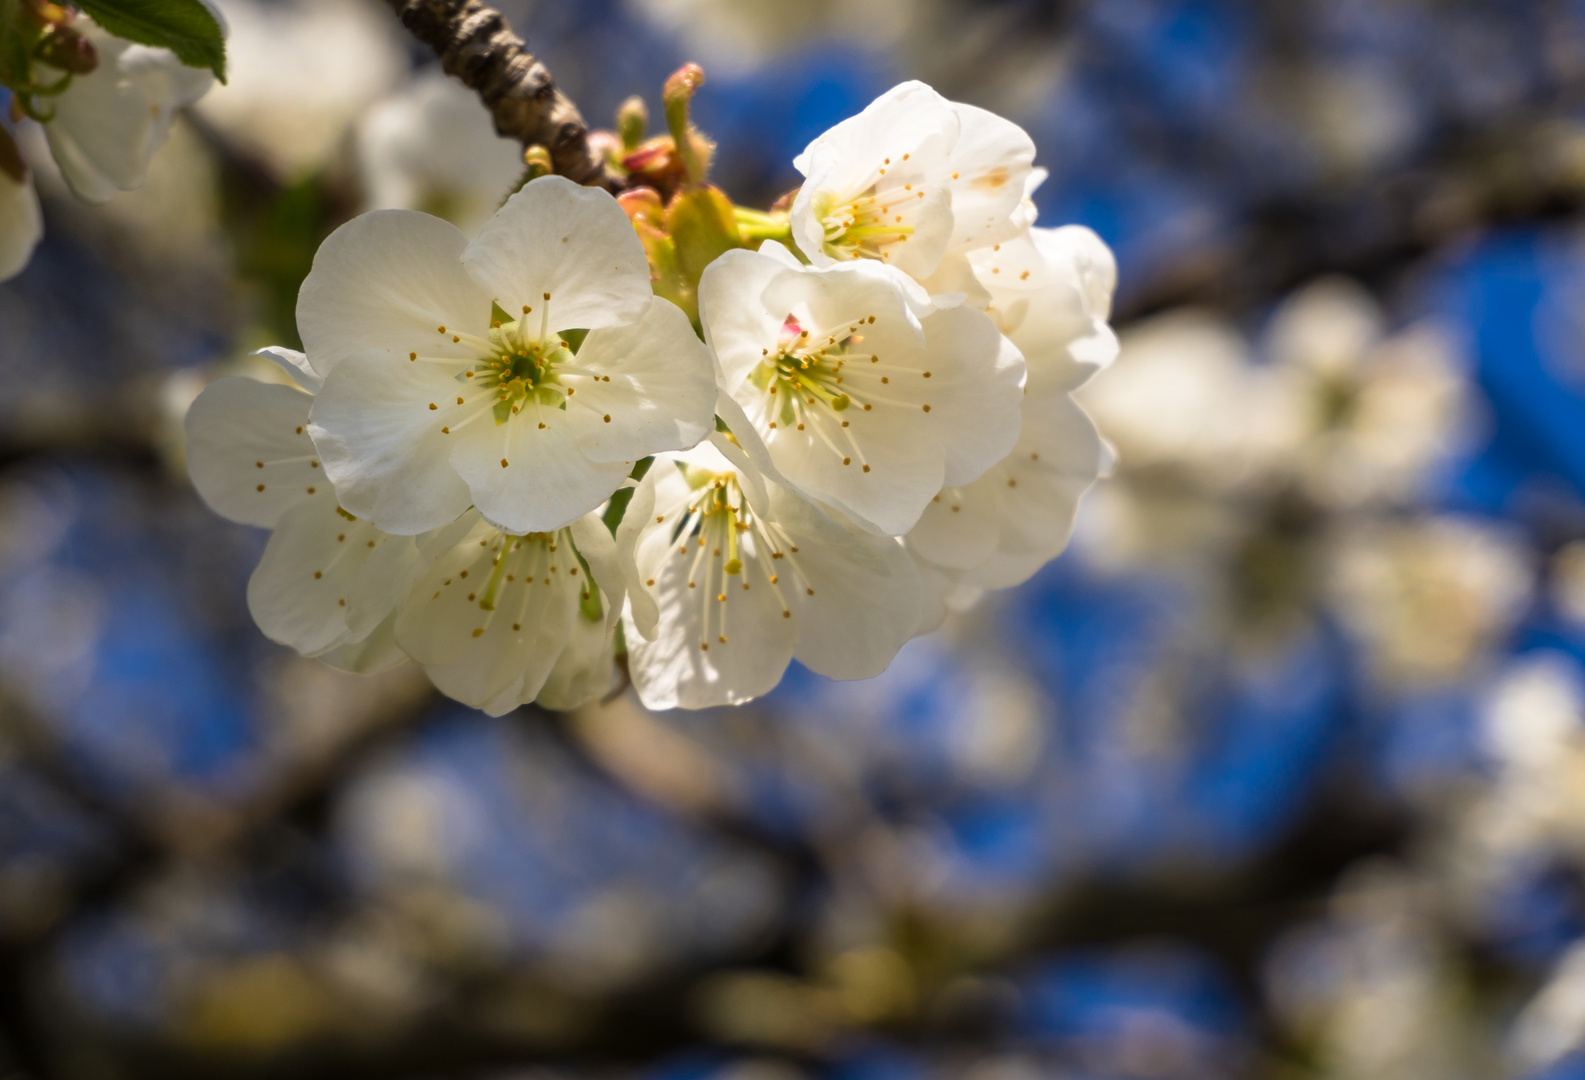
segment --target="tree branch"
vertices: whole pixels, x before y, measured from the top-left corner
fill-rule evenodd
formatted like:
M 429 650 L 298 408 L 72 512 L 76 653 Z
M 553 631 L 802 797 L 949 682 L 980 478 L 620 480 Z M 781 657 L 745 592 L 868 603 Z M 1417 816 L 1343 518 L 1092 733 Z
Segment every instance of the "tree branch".
M 587 126 L 575 104 L 557 88 L 549 71 L 528 50 L 524 41 L 514 33 L 500 12 L 479 0 L 386 0 L 410 32 L 439 55 L 444 69 L 478 94 L 491 113 L 498 133 L 521 142 L 525 148 L 539 144 L 549 151 L 556 173 L 581 184 L 604 187 L 614 192 L 620 190 L 622 181 L 589 142 Z

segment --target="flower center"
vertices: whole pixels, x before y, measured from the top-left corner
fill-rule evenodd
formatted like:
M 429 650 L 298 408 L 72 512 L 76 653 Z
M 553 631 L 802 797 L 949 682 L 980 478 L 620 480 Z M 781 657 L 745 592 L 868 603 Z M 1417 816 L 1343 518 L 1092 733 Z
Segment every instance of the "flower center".
M 495 323 L 489 332 L 490 351 L 473 366 L 472 374 L 475 384 L 493 393 L 497 423 L 501 423 L 529 400 L 553 408 L 561 408 L 566 400 L 566 393 L 556 369 L 572 360 L 573 355 L 568 341 L 558 336 L 532 336 L 521 320 Z
M 688 589 L 700 590 L 702 651 L 709 651 L 712 636 L 718 646 L 727 645 L 730 600 L 734 595 L 757 587 L 768 588 L 777 599 L 783 618 L 792 618 L 780 571 L 783 561 L 809 597 L 816 592 L 794 558 L 799 550 L 779 526 L 754 513 L 745 499 L 735 473 L 716 473 L 694 466 L 682 466 L 684 476 L 693 492 L 672 527 L 673 557 L 689 561 Z
M 923 188 L 912 183 L 900 183 L 885 180 L 889 158 L 878 169 L 875 181 L 849 193 L 819 193 L 813 209 L 823 228 L 825 250 L 831 257 L 844 260 L 864 257 L 890 259 L 889 245 L 906 242 L 915 232 L 913 222 L 917 206 L 926 196 Z
M 852 431 L 852 419 L 873 410 L 878 405 L 931 412 L 930 404 L 904 396 L 917 392 L 892 380 L 929 380 L 932 373 L 889 366 L 865 345 L 865 328 L 875 323 L 875 316 L 862 317 L 821 335 L 809 332 L 791 313 L 785 320 L 774 352 L 764 348 L 762 361 L 750 374 L 749 383 L 763 392 L 758 412 L 769 443 L 774 441 L 780 430 L 811 431 L 848 466 L 856 464 L 867 474 L 872 470 Z

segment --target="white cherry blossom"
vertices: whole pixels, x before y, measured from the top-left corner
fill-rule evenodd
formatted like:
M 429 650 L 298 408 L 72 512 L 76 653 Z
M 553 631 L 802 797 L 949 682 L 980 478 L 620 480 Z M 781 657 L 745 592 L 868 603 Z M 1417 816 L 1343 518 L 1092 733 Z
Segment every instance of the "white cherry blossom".
M 1031 228 L 1016 238 L 981 249 L 967 256 L 978 283 L 985 291 L 987 313 L 1020 350 L 1027 363 L 1031 384 L 1046 382 L 1065 389 L 1074 389 L 1117 358 L 1118 340 L 1108 323 L 1117 279 L 1116 260 L 1102 240 L 1083 225 L 1057 228 Z
M 136 44 L 106 33 L 83 15 L 72 26 L 94 45 L 99 63 L 91 73 L 75 75 L 66 90 L 51 100 L 53 115 L 44 127 L 52 155 L 76 196 L 93 204 L 107 201 L 116 190 L 133 190 L 141 186 L 151 157 L 166 140 L 177 111 L 201 98 L 215 82 L 209 70 L 185 66 L 167 49 Z
M 299 296 L 298 320 L 310 365 L 326 382 L 313 408 L 311 433 L 345 508 L 393 533 L 414 534 L 441 527 L 474 505 L 485 518 L 512 535 L 559 530 L 605 501 L 642 456 L 696 444 L 713 426 L 715 389 L 711 359 L 679 308 L 652 295 L 645 253 L 624 212 L 608 193 L 544 176 L 513 196 L 470 243 L 453 225 L 426 214 L 394 210 L 369 212 L 342 227 L 322 244 Z
M 389 534 L 341 509 L 306 429 L 313 395 L 295 387 L 232 377 L 215 380 L 194 402 L 186 417 L 188 470 L 201 496 L 215 511 L 232 520 L 274 530 L 248 586 L 249 609 L 266 636 L 310 656 L 321 656 L 354 670 L 369 670 L 401 659 L 378 632 L 424 565 L 424 550 L 417 538 Z M 301 355 L 275 349 L 284 366 L 300 372 Z
M 1061 387 L 1033 386 L 1024 398 L 1021 437 L 1011 454 L 970 485 L 942 488 L 905 539 L 908 551 L 965 592 L 947 606 L 957 608 L 981 591 L 1008 588 L 1024 583 L 1068 545 L 1080 497 L 1098 477 L 1110 471 L 1111 453 L 1084 412 Z
M 525 169 L 521 144 L 497 134 L 489 113 L 476 94 L 436 69 L 415 77 L 407 86 L 378 103 L 360 122 L 356 139 L 357 157 L 368 209 L 419 209 L 447 219 L 470 235 L 479 230 L 519 181 Z
M 739 449 L 719 435 L 690 452 L 658 456 L 636 491 L 618 533 L 618 549 L 631 551 L 633 580 L 625 620 L 630 672 L 641 700 L 650 708 L 699 708 L 744 702 L 772 690 L 793 658 L 817 673 L 837 679 L 865 678 L 881 673 L 918 626 L 922 589 L 914 565 L 896 541 L 849 527 L 794 492 L 762 476 Z
M 464 703 L 498 716 L 537 699 L 548 708 L 573 708 L 609 690 L 613 677 L 614 631 L 622 603 L 622 582 L 612 539 L 600 517 L 590 514 L 559 530 L 516 536 L 504 533 L 470 511 L 450 533 L 456 542 L 440 553 L 399 611 L 395 624 L 396 642 L 424 668 L 438 690 Z
M 907 532 L 942 486 L 969 484 L 1011 451 L 1018 437 L 1025 365 L 1017 350 L 984 314 L 962 307 L 940 309 L 913 296 L 897 271 L 873 262 L 842 263 L 824 268 L 803 267 L 781 246 L 768 242 L 759 252 L 731 251 L 707 268 L 700 287 L 701 320 L 720 367 L 721 390 L 742 410 L 743 442 L 764 469 L 775 472 L 807 496 L 832 505 L 866 526 L 893 536 Z
M 938 272 L 944 258 L 1016 236 L 1025 222 L 1020 213 L 1035 154 L 1033 142 L 1019 126 L 977 107 L 948 101 L 924 84 L 913 80 L 896 86 L 862 111 L 816 138 L 793 163 L 806 179 L 792 207 L 793 236 L 815 266 L 859 258 L 881 259 L 923 282 Z

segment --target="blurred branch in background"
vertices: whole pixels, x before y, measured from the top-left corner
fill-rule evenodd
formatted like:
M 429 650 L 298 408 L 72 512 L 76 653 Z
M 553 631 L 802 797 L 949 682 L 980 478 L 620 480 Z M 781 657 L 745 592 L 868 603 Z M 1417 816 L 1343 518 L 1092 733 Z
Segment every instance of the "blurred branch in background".
M 444 70 L 477 92 L 494 119 L 497 131 L 522 143 L 525 149 L 537 145 L 548 148 L 556 172 L 578 183 L 619 190 L 622 182 L 588 138 L 588 128 L 577 108 L 556 85 L 548 69 L 528 51 L 524 41 L 513 32 L 500 12 L 478 0 L 387 0 L 407 28 L 439 56 Z

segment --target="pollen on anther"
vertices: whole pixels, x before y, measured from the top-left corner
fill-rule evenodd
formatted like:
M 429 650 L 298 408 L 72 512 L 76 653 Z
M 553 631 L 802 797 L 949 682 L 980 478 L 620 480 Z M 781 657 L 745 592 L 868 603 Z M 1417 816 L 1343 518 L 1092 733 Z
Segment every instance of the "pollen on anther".
M 410 353 L 410 361 L 416 361 L 417 357 L 416 351 Z
M 432 411 L 438 411 L 438 404 L 431 402 L 433 403 L 429 403 L 428 408 Z
M 721 635 L 717 638 L 720 644 L 727 644 L 727 638 L 725 635 Z
M 1012 487 L 1017 487 L 1017 482 L 1016 478 L 1009 478 L 1006 486 Z
M 521 631 L 521 623 L 513 623 L 511 628 L 515 631 Z
M 477 638 L 483 634 L 484 630 L 481 626 L 480 628 L 475 628 L 472 633 L 472 637 Z
M 876 364 L 880 361 L 878 355 L 871 355 L 870 359 L 871 359 L 872 364 Z
M 864 464 L 862 467 L 862 471 L 865 473 L 870 473 L 871 469 L 870 465 Z
M 784 609 L 782 613 L 784 618 L 790 618 L 790 610 Z
M 538 422 L 538 430 L 542 430 L 546 428 L 546 424 L 543 422 Z
M 1037 461 L 1039 460 L 1039 456 L 1038 452 L 1032 452 L 1030 456 L 1032 460 Z
M 815 594 L 815 590 L 811 588 L 806 588 L 806 594 L 811 596 Z
M 464 570 L 460 572 L 460 577 L 465 579 L 468 575 L 468 570 Z
M 322 571 L 315 571 L 313 576 L 315 580 L 319 580 L 323 577 Z
M 803 422 L 796 425 L 796 430 L 800 431 L 804 430 L 804 426 Z
M 612 418 L 610 414 L 603 414 L 603 422 L 610 423 Z
M 521 310 L 525 314 L 531 313 L 531 307 L 524 305 Z
M 1030 271 L 1025 269 L 1020 275 L 1020 280 L 1028 280 L 1030 276 Z
M 301 425 L 296 428 L 296 434 L 303 435 L 304 429 Z
M 503 458 L 500 463 L 502 468 L 507 468 L 509 463 L 507 459 Z
M 460 405 L 464 403 L 464 397 L 458 396 L 456 400 L 457 404 Z
M 443 434 L 449 434 L 449 426 L 441 429 Z
M 437 332 L 442 334 L 446 333 L 446 328 L 443 324 L 437 327 Z
M 545 291 L 542 295 L 543 300 L 548 301 L 551 299 L 551 293 Z
M 264 462 L 260 461 L 256 461 L 256 467 L 260 469 L 264 468 Z
M 863 411 L 872 411 L 872 405 L 866 402 L 863 406 Z
M 922 373 L 924 378 L 928 378 L 932 377 L 932 373 L 930 371 L 926 371 Z
M 266 485 L 261 483 L 257 485 L 256 490 L 258 492 L 262 492 L 266 489 Z
M 889 377 L 883 376 L 881 378 L 881 383 L 884 385 L 889 385 Z
M 708 643 L 701 643 L 701 651 L 708 651 L 709 646 Z
M 316 488 L 312 486 L 306 487 L 306 493 L 311 495 L 316 493 Z
M 851 465 L 851 457 L 844 457 L 843 462 L 844 466 Z
M 922 406 L 924 413 L 928 413 L 931 411 L 931 407 L 929 404 L 925 404 Z

